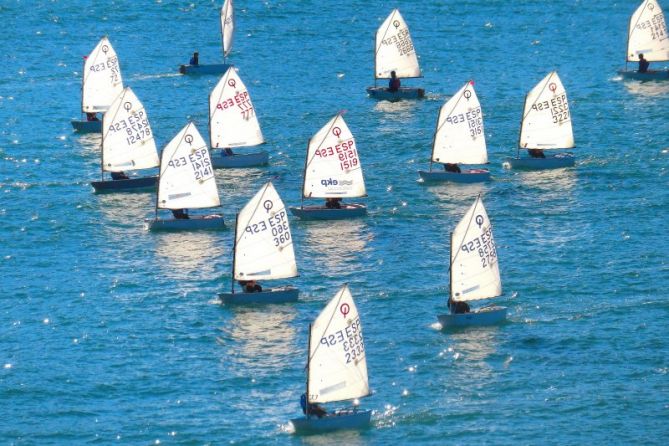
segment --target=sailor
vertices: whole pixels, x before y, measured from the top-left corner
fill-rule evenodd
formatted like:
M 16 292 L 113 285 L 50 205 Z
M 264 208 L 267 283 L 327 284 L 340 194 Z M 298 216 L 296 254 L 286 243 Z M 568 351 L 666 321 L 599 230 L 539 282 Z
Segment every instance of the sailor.
M 194 52 L 192 57 L 190 59 L 189 64 L 194 66 L 198 66 L 199 64 L 199 54 L 196 50 L 196 52 Z
M 120 172 L 111 172 L 112 181 L 113 180 L 125 180 L 129 179 L 128 175 L 127 175 L 122 171 L 118 171 Z
M 444 166 L 444 170 L 448 172 L 459 173 L 461 173 L 461 170 L 459 166 L 455 163 L 445 163 Z
M 173 215 L 175 219 L 189 219 L 189 216 L 186 209 L 174 209 L 172 210 L 171 210 Z
M 86 118 L 88 122 L 99 121 L 99 118 L 98 118 L 96 113 L 92 112 L 87 112 L 86 114 Z
M 326 198 L 325 205 L 326 209 L 341 209 L 341 200 L 343 199 L 336 197 L 338 198 Z
M 545 155 L 543 150 L 541 149 L 528 149 L 528 153 L 530 157 L 535 158 L 545 158 Z
M 249 293 L 258 292 L 262 292 L 262 286 L 257 283 L 253 280 L 245 281 L 247 280 L 239 280 L 239 283 L 242 288 L 244 292 Z
M 315 403 L 307 403 L 306 393 L 301 395 L 300 402 L 304 415 L 316 415 L 319 419 L 327 415 L 327 411 L 319 405 Z
M 643 54 L 639 54 L 638 71 L 640 73 L 646 73 L 648 70 L 649 66 L 649 62 L 645 59 Z
M 391 77 L 389 81 L 388 91 L 393 92 L 397 92 L 400 88 L 401 83 L 400 79 L 396 76 L 396 72 L 395 71 L 391 71 Z

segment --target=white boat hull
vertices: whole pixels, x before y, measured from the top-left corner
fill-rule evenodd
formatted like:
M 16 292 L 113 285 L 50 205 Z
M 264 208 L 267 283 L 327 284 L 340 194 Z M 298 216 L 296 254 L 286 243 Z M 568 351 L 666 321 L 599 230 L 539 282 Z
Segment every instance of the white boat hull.
M 446 181 L 460 183 L 467 183 L 484 182 L 490 180 L 490 172 L 486 169 L 472 169 L 468 170 L 464 170 L 460 173 L 443 171 L 419 171 L 419 175 L 422 180 L 426 182 L 441 182 Z
M 291 213 L 302 220 L 341 220 L 361 217 L 366 215 L 367 211 L 366 206 L 361 204 L 342 204 L 341 209 L 331 209 L 324 206 L 292 207 L 290 209 Z
M 145 220 L 149 230 L 154 231 L 172 231 L 195 230 L 207 230 L 224 229 L 225 227 L 223 215 L 216 215 L 196 216 L 191 217 L 188 219 L 161 219 Z
M 194 75 L 207 75 L 222 74 L 226 72 L 231 65 L 227 64 L 196 65 L 184 64 L 179 66 L 179 71 L 181 74 Z
M 212 149 L 211 156 L 212 163 L 214 168 L 242 168 L 267 165 L 269 160 L 269 154 L 265 151 L 254 153 L 244 154 L 224 155 L 221 150 Z
M 499 306 L 488 306 L 467 313 L 449 314 L 437 315 L 438 319 L 443 328 L 456 327 L 479 326 L 495 325 L 503 322 L 506 318 L 507 308 Z
M 102 133 L 102 121 L 90 121 L 76 120 L 72 120 L 71 123 L 74 130 L 78 133 Z
M 294 427 L 296 433 L 315 433 L 339 430 L 362 429 L 369 427 L 371 419 L 371 410 L 360 411 L 356 410 L 344 410 L 335 412 L 321 418 L 314 417 L 302 417 L 290 420 Z
M 504 163 L 510 168 L 517 169 L 532 169 L 536 170 L 543 169 L 552 169 L 569 167 L 573 167 L 575 164 L 575 158 L 572 154 L 566 153 L 563 153 L 551 156 L 547 156 L 544 158 L 533 158 L 529 157 L 523 158 L 507 158 Z
M 625 79 L 629 79 L 645 81 L 652 80 L 669 80 L 669 70 L 653 70 L 642 73 L 635 71 L 629 71 L 621 70 L 617 72 Z
M 387 89 L 389 88 L 381 87 L 368 87 L 366 90 L 370 97 L 381 100 L 396 101 L 406 99 L 419 99 L 425 97 L 425 90 L 421 88 L 405 87 L 400 87 L 399 91 L 392 92 Z
M 299 289 L 288 286 L 286 287 L 274 288 L 252 293 L 243 292 L 233 293 L 220 293 L 219 296 L 223 304 L 274 304 L 292 302 L 298 301 Z

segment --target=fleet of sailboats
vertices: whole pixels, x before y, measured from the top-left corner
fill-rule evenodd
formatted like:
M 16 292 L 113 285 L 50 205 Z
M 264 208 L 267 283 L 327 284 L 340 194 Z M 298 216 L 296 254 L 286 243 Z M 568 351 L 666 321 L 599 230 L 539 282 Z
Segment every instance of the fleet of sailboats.
M 656 0 L 644 0 L 637 8 L 630 19 L 628 30 L 627 55 L 626 62 L 639 62 L 641 54 L 647 62 L 669 62 L 669 38 L 665 19 L 662 9 Z M 642 72 L 638 70 L 629 70 L 625 69 L 618 72 L 625 78 L 641 80 L 669 80 L 669 69 L 649 70 Z

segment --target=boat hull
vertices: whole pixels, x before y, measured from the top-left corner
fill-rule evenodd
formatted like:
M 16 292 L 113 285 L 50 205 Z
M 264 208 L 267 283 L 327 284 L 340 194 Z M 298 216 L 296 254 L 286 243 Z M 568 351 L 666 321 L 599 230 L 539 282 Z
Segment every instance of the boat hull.
M 302 417 L 290 420 L 294 427 L 296 433 L 315 433 L 339 430 L 362 429 L 369 427 L 371 419 L 371 410 L 360 411 L 354 410 L 347 410 L 345 411 L 337 411 L 322 418 L 312 417 Z
M 288 286 L 286 287 L 274 288 L 252 293 L 241 292 L 237 293 L 220 293 L 219 296 L 223 304 L 232 304 L 236 305 L 241 304 L 273 304 L 293 302 L 298 301 L 299 289 Z
M 419 175 L 422 180 L 426 182 L 442 182 L 446 181 L 460 183 L 467 183 L 484 182 L 490 180 L 490 172 L 486 169 L 472 169 L 468 170 L 465 170 L 460 173 L 443 171 L 419 171 Z
M 507 308 L 499 306 L 488 306 L 466 313 L 437 315 L 438 319 L 443 328 L 456 327 L 479 326 L 496 325 L 506 320 Z
M 211 155 L 212 164 L 214 168 L 242 168 L 267 165 L 269 160 L 269 154 L 265 151 L 255 153 L 245 154 L 223 155 L 221 150 L 214 150 Z
M 224 216 L 213 214 L 215 215 L 197 216 L 191 217 L 188 219 L 160 219 L 146 220 L 149 231 L 177 231 L 200 230 L 208 230 L 225 229 Z
M 368 87 L 366 90 L 370 97 L 381 100 L 396 101 L 406 99 L 419 99 L 425 97 L 425 90 L 421 88 L 405 87 L 400 87 L 399 91 L 392 92 L 384 87 Z
M 669 70 L 654 70 L 643 73 L 636 71 L 629 71 L 621 70 L 617 72 L 625 79 L 638 80 L 644 81 L 645 80 L 669 80 Z
M 192 75 L 207 75 L 222 74 L 226 72 L 231 65 L 227 64 L 195 65 L 185 64 L 179 66 L 179 73 L 183 74 Z
M 506 158 L 505 163 L 509 168 L 518 169 L 531 169 L 535 170 L 544 169 L 552 169 L 569 167 L 573 167 L 575 163 L 575 157 L 571 154 L 563 153 L 552 156 L 548 156 L 545 158 Z
M 102 133 L 102 121 L 90 121 L 76 120 L 72 120 L 71 123 L 74 130 L 78 133 Z
M 293 207 L 290 208 L 291 213 L 302 220 L 341 220 L 361 217 L 367 214 L 366 206 L 361 204 L 343 204 L 340 209 L 330 209 L 323 206 Z
M 125 192 L 140 192 L 154 190 L 157 186 L 158 176 L 134 178 L 124 180 L 111 180 L 95 181 L 91 183 L 96 193 Z

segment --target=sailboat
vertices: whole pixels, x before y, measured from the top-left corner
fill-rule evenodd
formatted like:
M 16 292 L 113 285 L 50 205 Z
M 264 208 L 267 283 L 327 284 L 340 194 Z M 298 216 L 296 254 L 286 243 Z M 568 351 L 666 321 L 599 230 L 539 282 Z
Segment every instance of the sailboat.
M 147 221 L 148 230 L 182 230 L 205 229 L 219 229 L 225 227 L 223 216 L 218 214 L 191 216 L 182 213 L 182 218 L 159 218 L 158 213 L 159 209 L 178 210 L 219 207 L 220 200 L 207 145 L 194 124 L 189 122 L 168 144 L 162 152 L 154 220 Z
M 232 48 L 234 28 L 234 17 L 233 0 L 225 0 L 220 11 L 220 24 L 222 44 L 224 59 L 224 64 L 184 64 L 179 66 L 179 72 L 183 74 L 219 74 L 223 73 L 228 69 L 230 65 L 226 64 L 225 61 Z
M 256 292 L 235 291 L 235 281 L 275 280 L 295 277 L 298 275 L 288 217 L 284 204 L 271 182 L 267 182 L 244 207 L 236 217 L 231 280 L 231 292 L 218 294 L 224 304 L 255 304 L 292 302 L 298 299 L 299 289 L 289 286 L 267 289 Z
M 480 196 L 476 200 L 458 224 L 451 235 L 449 314 L 438 315 L 438 319 L 443 328 L 459 326 L 475 326 L 496 324 L 506 319 L 507 308 L 495 305 L 486 306 L 470 311 L 467 302 L 497 297 L 502 294 L 501 280 L 496 247 L 490 221 Z
M 526 96 L 519 137 L 518 150 L 516 158 L 506 158 L 505 165 L 510 168 L 545 169 L 568 167 L 574 166 L 574 156 L 569 153 L 559 153 L 555 155 L 545 155 L 543 151 L 548 150 L 571 149 L 575 147 L 569 106 L 565 89 L 557 73 L 553 71 L 544 77 Z M 528 150 L 529 157 L 520 157 L 520 149 Z
M 306 389 L 304 407 L 305 416 L 291 420 L 296 433 L 309 432 L 317 432 L 347 429 L 358 429 L 370 426 L 371 410 L 358 410 L 357 399 L 370 395 L 363 333 L 359 314 L 348 286 L 344 285 L 334 296 L 309 328 Z M 353 408 L 340 410 L 325 414 L 315 414 L 315 404 L 322 403 L 337 402 L 355 399 Z
M 239 76 L 236 68 L 231 66 L 227 70 L 212 91 L 209 98 L 209 122 L 210 142 L 212 149 L 212 160 L 214 168 L 236 168 L 266 165 L 269 159 L 269 154 L 265 151 L 241 154 L 232 152 L 232 148 L 257 146 L 265 142 L 250 95 L 245 85 Z
M 300 207 L 290 207 L 291 212 L 296 216 L 305 220 L 321 220 L 346 219 L 366 215 L 366 207 L 362 204 L 339 203 L 343 198 L 366 197 L 366 191 L 361 164 L 353 135 L 345 122 L 341 111 L 316 133 L 309 141 L 305 162 L 302 197 L 302 203 Z M 304 206 L 304 198 L 326 198 L 326 206 Z
M 138 191 L 155 187 L 158 179 L 157 175 L 146 177 L 135 177 L 124 179 L 117 179 L 105 180 L 104 172 L 112 172 L 112 177 L 129 171 L 156 167 L 160 164 L 152 130 L 144 107 L 130 87 L 126 87 L 113 102 L 103 117 L 103 125 L 101 159 L 101 180 L 91 183 L 96 192 Z
M 417 78 L 422 76 L 414 46 L 406 23 L 398 9 L 394 9 L 377 30 L 375 41 L 375 85 L 366 89 L 367 93 L 374 98 L 386 100 L 415 99 L 424 97 L 425 93 L 424 89 L 412 87 L 401 87 L 396 91 L 391 91 L 386 87 L 380 87 L 376 85 L 378 79 L 386 80 L 391 78 L 393 71 L 398 78 Z
M 627 71 L 627 62 L 639 62 L 641 53 L 648 62 L 664 62 L 669 61 L 669 38 L 665 19 L 662 9 L 656 0 L 644 0 L 631 16 L 628 29 L 628 38 L 626 64 L 626 69 L 618 72 L 624 78 L 642 80 L 669 80 L 669 69 L 655 70 L 649 70 L 643 73 L 637 70 Z
M 457 164 L 474 165 L 486 164 L 488 161 L 481 106 L 475 91 L 473 81 L 468 81 L 461 89 L 442 106 L 438 118 L 434 137 L 429 171 L 419 171 L 420 178 L 424 181 L 450 181 L 462 183 L 470 183 L 490 180 L 490 173 L 488 169 L 470 169 L 458 172 L 448 171 L 432 171 L 432 162 L 441 163 L 448 169 L 447 163 L 455 167 Z
M 89 114 L 103 113 L 107 111 L 114 100 L 123 90 L 123 84 L 118 57 L 107 37 L 101 39 L 93 50 L 84 60 L 82 79 L 82 113 Z M 99 120 L 72 120 L 71 123 L 75 131 L 82 133 L 101 133 L 103 123 Z

